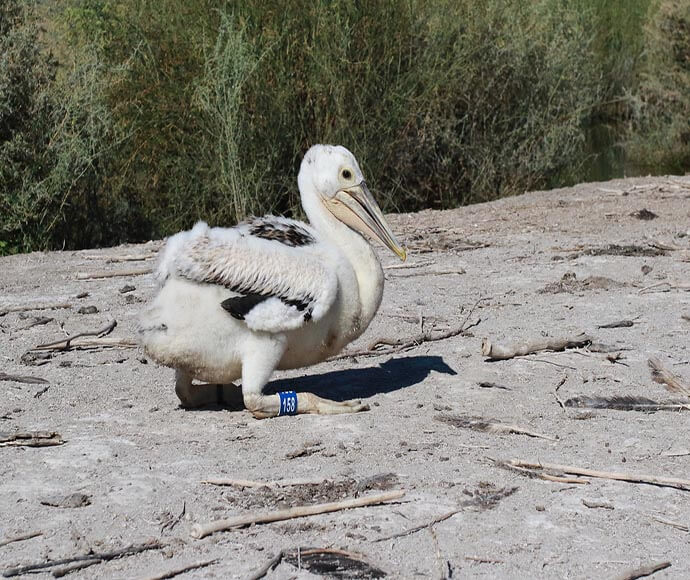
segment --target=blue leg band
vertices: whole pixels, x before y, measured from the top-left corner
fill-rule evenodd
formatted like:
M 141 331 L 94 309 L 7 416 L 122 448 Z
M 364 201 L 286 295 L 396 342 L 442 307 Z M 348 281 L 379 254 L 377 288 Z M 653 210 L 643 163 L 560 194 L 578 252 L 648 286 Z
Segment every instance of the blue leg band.
M 295 391 L 289 391 L 285 392 L 279 392 L 280 403 L 279 412 L 278 416 L 289 415 L 293 415 L 297 414 L 298 410 L 298 402 L 297 395 Z

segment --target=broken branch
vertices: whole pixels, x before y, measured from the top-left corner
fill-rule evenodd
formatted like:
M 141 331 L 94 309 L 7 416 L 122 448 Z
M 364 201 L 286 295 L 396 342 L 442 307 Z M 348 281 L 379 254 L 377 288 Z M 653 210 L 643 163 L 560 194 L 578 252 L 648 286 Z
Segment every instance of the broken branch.
M 84 273 L 78 273 L 76 277 L 77 280 L 88 280 L 108 278 L 119 277 L 128 277 L 149 274 L 154 270 L 151 268 L 145 268 L 147 269 L 131 270 L 107 271 L 100 271 Z
M 49 304 L 43 304 L 8 307 L 0 310 L 0 317 L 4 316 L 9 313 L 20 312 L 24 312 L 38 310 L 61 309 L 67 309 L 72 308 L 72 305 L 68 303 L 51 303 Z
M 667 561 L 643 566 L 630 570 L 617 577 L 617 580 L 634 580 L 651 575 L 659 571 L 667 568 L 671 566 L 671 562 Z
M 146 578 L 145 580 L 163 580 L 171 578 L 189 571 L 207 567 L 216 563 L 219 562 L 219 558 L 195 563 L 157 574 Z
M 212 479 L 202 480 L 201 483 L 219 486 L 232 486 L 242 488 L 270 488 L 306 485 L 317 485 L 326 481 L 325 479 L 313 479 L 277 480 L 264 482 L 258 481 L 239 479 L 219 478 L 221 479 Z
M 592 342 L 592 338 L 586 334 L 582 333 L 574 337 L 558 338 L 549 338 L 532 341 L 520 344 L 504 345 L 494 344 L 487 338 L 482 341 L 482 355 L 486 357 L 490 360 L 504 360 L 520 356 L 524 356 L 543 351 L 561 351 L 570 348 L 580 348 L 586 346 Z
M 38 377 L 26 376 L 12 375 L 0 372 L 0 381 L 10 381 L 28 384 L 47 384 L 50 382 L 45 379 Z
M 541 463 L 514 459 L 506 461 L 491 459 L 498 465 L 511 468 L 515 467 L 529 470 L 533 472 L 544 471 L 553 471 L 561 473 L 573 474 L 587 477 L 613 480 L 666 487 L 670 487 L 686 491 L 690 491 L 690 480 L 661 476 L 603 471 L 558 464 L 546 463 Z
M 43 350 L 47 349 L 62 350 L 67 350 L 71 347 L 71 342 L 77 338 L 95 336 L 102 338 L 111 332 L 117 325 L 117 321 L 113 319 L 101 329 L 93 331 L 87 331 L 73 335 L 61 340 L 43 344 L 36 346 L 34 350 Z
M 302 506 L 257 514 L 248 514 L 204 524 L 195 524 L 191 531 L 191 537 L 199 539 L 219 531 L 224 531 L 253 524 L 266 523 L 326 513 L 359 507 L 374 505 L 401 498 L 406 493 L 401 490 L 396 490 L 377 495 L 321 504 Z
M 41 447 L 63 445 L 64 441 L 59 434 L 55 432 L 39 431 L 33 431 L 29 432 L 0 433 L 0 447 L 11 446 Z
M 363 350 L 346 353 L 332 357 L 328 359 L 330 361 L 353 357 L 364 356 L 379 356 L 399 352 L 419 345 L 425 342 L 432 342 L 439 341 L 454 337 L 462 334 L 471 328 L 476 326 L 482 321 L 479 317 L 475 322 L 468 325 L 467 322 L 480 302 L 489 298 L 480 298 L 472 307 L 469 311 L 462 324 L 457 328 L 435 335 L 431 331 L 423 332 L 409 338 L 388 338 L 384 337 L 374 340 L 367 348 Z M 378 348 L 382 346 L 387 348 Z
M 145 551 L 163 548 L 163 544 L 154 541 L 138 545 L 132 545 L 125 548 L 109 552 L 101 553 L 92 553 L 87 555 L 77 556 L 56 560 L 51 560 L 44 562 L 6 569 L 1 573 L 5 577 L 11 577 L 25 574 L 29 572 L 46 569 L 71 563 L 96 560 L 112 560 L 120 557 L 134 555 Z
M 43 535 L 43 532 L 39 531 L 30 532 L 14 536 L 8 537 L 0 541 L 0 547 L 16 542 L 23 541 L 39 536 Z

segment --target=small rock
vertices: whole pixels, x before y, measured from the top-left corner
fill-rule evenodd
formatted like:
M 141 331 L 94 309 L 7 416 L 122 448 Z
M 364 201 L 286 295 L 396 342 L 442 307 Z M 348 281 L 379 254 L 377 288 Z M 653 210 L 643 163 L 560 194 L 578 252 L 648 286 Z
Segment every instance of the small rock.
M 644 264 L 641 268 L 641 270 L 642 274 L 646 276 L 647 275 L 651 272 L 653 268 L 650 266 L 646 264 Z
M 99 312 L 98 308 L 95 306 L 91 305 L 89 306 L 85 306 L 78 309 L 78 313 L 81 314 L 94 314 Z
M 123 294 L 131 292 L 135 290 L 136 288 L 132 285 L 126 284 L 128 285 L 124 285 L 121 289 L 120 287 L 119 292 Z

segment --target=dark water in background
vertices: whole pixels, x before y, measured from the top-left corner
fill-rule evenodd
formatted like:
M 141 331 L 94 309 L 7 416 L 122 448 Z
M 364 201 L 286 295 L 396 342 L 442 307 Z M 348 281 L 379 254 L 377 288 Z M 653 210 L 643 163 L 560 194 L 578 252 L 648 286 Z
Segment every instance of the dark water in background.
M 601 123 L 588 127 L 586 135 L 586 146 L 587 159 L 581 170 L 581 177 L 579 181 L 587 182 L 598 181 L 605 181 L 618 178 L 634 176 L 639 174 L 634 165 L 626 159 L 624 148 L 620 145 L 621 127 L 614 124 Z

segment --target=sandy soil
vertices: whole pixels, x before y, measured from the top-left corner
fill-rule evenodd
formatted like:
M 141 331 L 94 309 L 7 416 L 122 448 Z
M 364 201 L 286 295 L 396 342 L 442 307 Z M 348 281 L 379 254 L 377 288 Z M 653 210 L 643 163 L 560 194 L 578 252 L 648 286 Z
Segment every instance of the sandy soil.
M 0 308 L 66 303 L 70 308 L 10 312 L 0 318 L 1 372 L 46 379 L 39 384 L 0 379 L 0 430 L 6 438 L 16 431 L 56 431 L 65 444 L 45 447 L 0 446 L 0 570 L 159 541 L 162 547 L 94 565 L 70 576 L 77 578 L 146 578 L 195 563 L 215 562 L 185 574 L 185 578 L 249 578 L 282 549 L 287 553 L 269 578 L 310 578 L 328 568 L 329 558 L 293 555 L 297 548 L 333 548 L 359 553 L 362 560 L 393 578 L 573 578 L 614 577 L 630 569 L 666 561 L 672 564 L 654 578 L 690 578 L 690 491 L 604 479 L 567 483 L 546 480 L 500 466 L 490 459 L 537 461 L 632 474 L 690 478 L 690 414 L 676 409 L 648 412 L 563 407 L 559 404 L 578 396 L 635 396 L 660 401 L 684 401 L 652 380 L 647 360 L 653 356 L 690 386 L 690 177 L 631 179 L 538 193 L 448 211 L 390 216 L 394 228 L 412 249 L 407 268 L 388 269 L 385 298 L 374 323 L 352 350 L 366 348 L 376 337 L 411 337 L 423 330 L 438 333 L 478 323 L 461 335 L 396 352 L 345 359 L 275 376 L 271 389 L 312 390 L 336 399 L 363 397 L 372 409 L 358 415 L 285 417 L 258 422 L 242 409 L 181 410 L 173 390 L 173 371 L 148 362 L 137 348 L 71 349 L 37 357 L 33 347 L 118 321 L 110 339 L 131 339 L 138 312 L 155 291 L 150 275 L 80 280 L 79 273 L 150 269 L 158 243 L 78 252 L 37 253 L 0 259 Z M 363 496 L 390 489 L 405 489 L 405 497 L 397 502 L 218 533 L 200 540 L 189 537 L 193 525 L 240 514 Z M 611 349 L 570 349 L 488 363 L 481 353 L 482 337 L 500 343 L 577 335 L 582 331 Z M 319 484 L 243 489 L 201 483 L 208 478 L 238 478 L 257 481 L 316 480 Z M 515 425 L 547 437 L 474 430 L 472 418 Z M 376 570 L 341 557 L 342 577 L 377 577 Z M 377 540 L 416 527 L 457 508 L 457 515 L 399 538 Z M 41 535 L 1 545 L 3 539 L 31 532 Z M 142 261 L 111 261 L 128 255 L 148 257 Z M 631 326 L 600 328 L 621 320 L 633 321 Z M 396 265 L 395 257 L 380 253 L 385 266 Z M 639 210 L 654 212 L 656 219 L 640 219 Z

